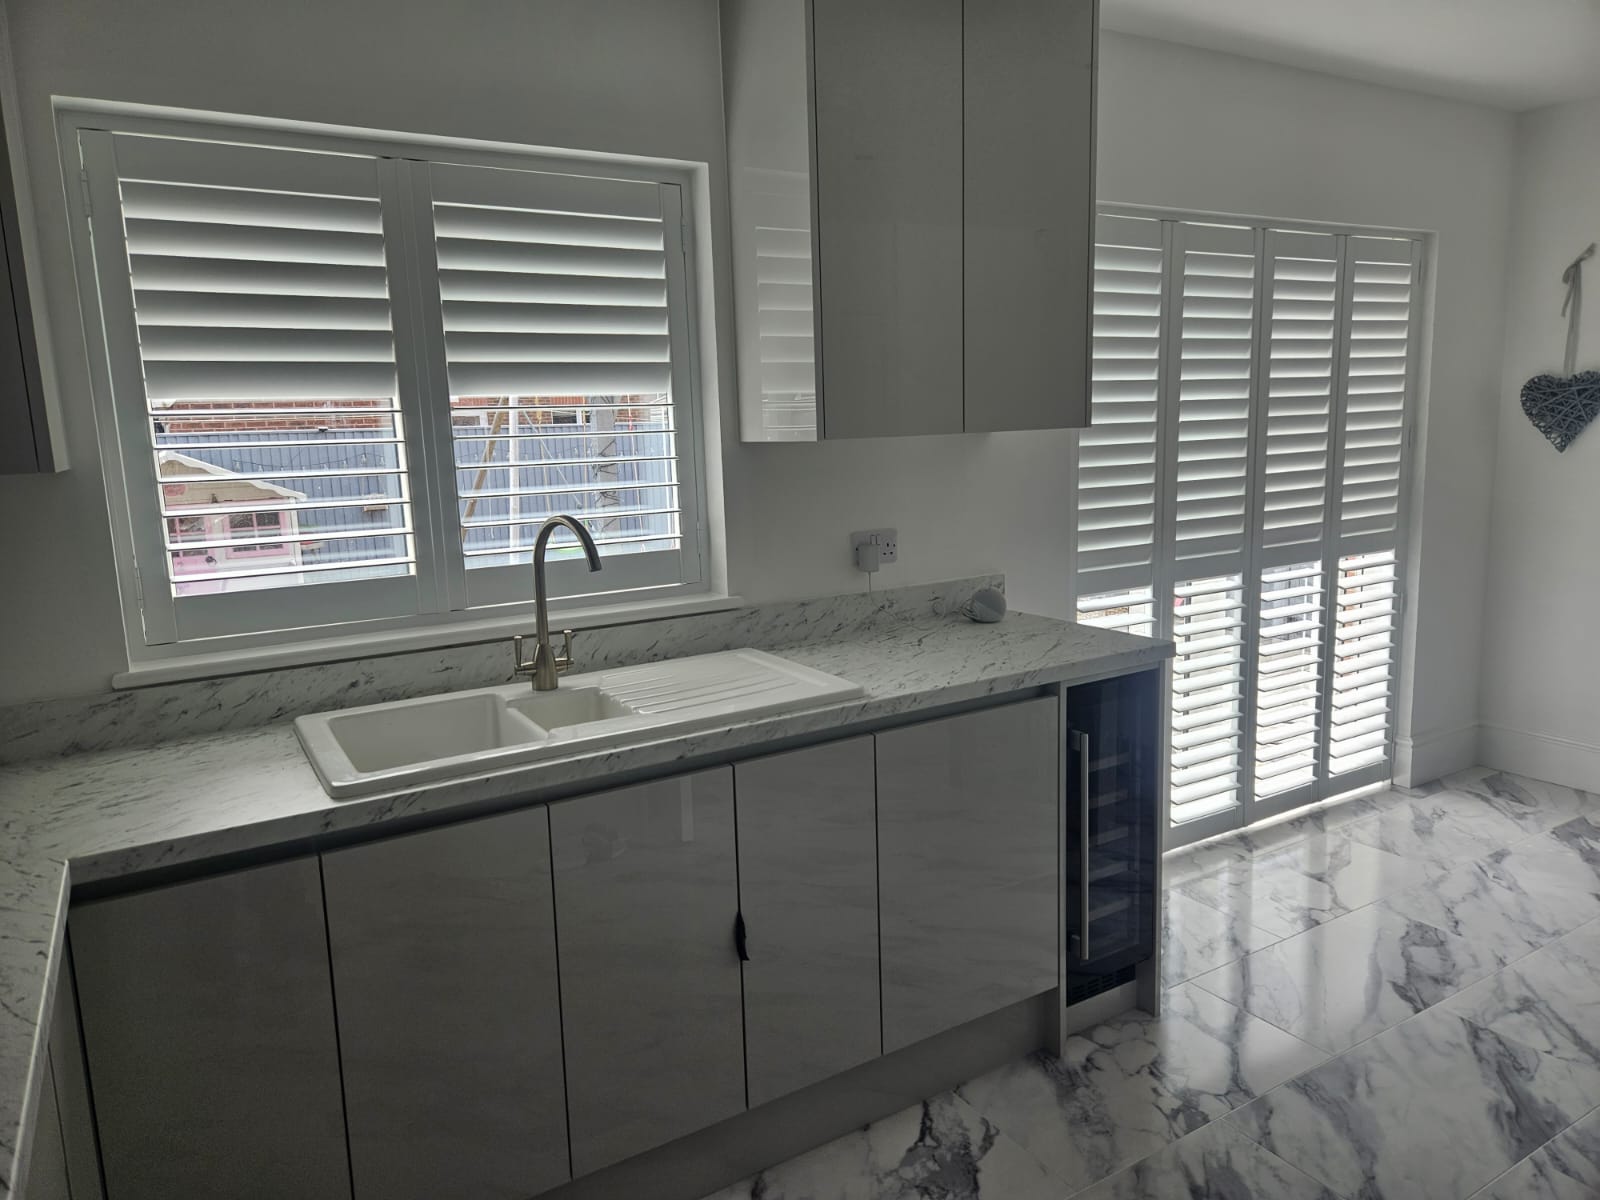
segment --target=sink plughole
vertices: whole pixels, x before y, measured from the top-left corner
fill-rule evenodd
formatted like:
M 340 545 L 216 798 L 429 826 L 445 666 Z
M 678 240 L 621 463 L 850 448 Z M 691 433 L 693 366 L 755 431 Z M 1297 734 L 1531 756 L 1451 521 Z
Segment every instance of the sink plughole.
M 476 774 L 553 757 L 624 746 L 635 742 L 807 708 L 861 695 L 861 686 L 758 650 L 738 650 L 570 677 L 555 691 L 538 692 L 519 684 L 393 702 L 296 718 L 295 729 L 313 767 L 330 797 L 345 798 Z

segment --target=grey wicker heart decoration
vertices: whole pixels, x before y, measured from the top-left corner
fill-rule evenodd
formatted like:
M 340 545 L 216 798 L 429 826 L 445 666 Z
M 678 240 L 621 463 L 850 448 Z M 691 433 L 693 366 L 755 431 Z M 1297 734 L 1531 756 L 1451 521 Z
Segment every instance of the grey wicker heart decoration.
M 1560 452 L 1564 452 L 1573 441 L 1600 413 L 1600 371 L 1585 371 L 1568 377 L 1540 375 L 1529 380 L 1521 389 L 1521 407 L 1532 423 Z

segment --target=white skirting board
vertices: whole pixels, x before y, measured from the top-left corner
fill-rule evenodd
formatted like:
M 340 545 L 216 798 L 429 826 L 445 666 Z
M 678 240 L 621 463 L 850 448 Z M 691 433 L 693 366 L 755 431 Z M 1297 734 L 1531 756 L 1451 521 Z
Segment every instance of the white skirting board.
M 1600 792 L 1600 746 L 1562 737 L 1489 724 L 1479 726 L 1478 759 L 1482 765 L 1544 781 L 1592 792 Z
M 1414 787 L 1429 783 L 1444 776 L 1479 764 L 1479 726 L 1474 723 L 1451 729 L 1428 731 L 1396 739 L 1393 779 L 1400 786 Z

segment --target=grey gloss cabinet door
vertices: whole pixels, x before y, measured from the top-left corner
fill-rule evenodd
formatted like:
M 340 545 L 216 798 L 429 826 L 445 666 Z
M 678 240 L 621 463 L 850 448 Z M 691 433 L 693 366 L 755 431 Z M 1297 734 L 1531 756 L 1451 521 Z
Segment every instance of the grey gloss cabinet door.
M 574 1174 L 581 1176 L 734 1115 L 745 1109 L 740 970 L 733 937 L 738 898 L 732 769 L 724 767 L 559 802 L 550 806 L 569 1122 Z
M 1086 426 L 1094 212 L 1096 0 L 982 0 L 964 4 L 964 165 L 965 429 L 970 432 Z
M 827 438 L 959 433 L 963 431 L 962 272 L 962 0 L 814 0 L 811 5 L 817 258 L 821 337 L 818 353 L 822 435 Z
M 739 763 L 735 768 L 738 830 L 740 907 L 747 933 L 748 960 L 743 966 L 746 1061 L 749 1101 L 752 1107 L 842 1072 L 881 1054 L 874 765 L 872 737 L 860 737 Z
M 107 1194 L 115 1200 L 169 1200 L 177 1196 L 319 1200 L 350 1195 L 333 1005 L 318 862 L 313 856 L 74 906 L 69 923 L 85 1047 L 99 1131 Z
M 878 733 L 877 766 L 884 1051 L 892 1051 L 1054 988 L 1058 982 L 1060 714 L 1056 698 L 1044 697 Z
M 325 853 L 323 868 L 355 1200 L 397 1200 L 452 1195 L 520 1200 L 569 1180 L 548 817 L 542 806 Z
M 28 1162 L 25 1187 L 19 1194 L 20 1200 L 71 1200 L 67 1156 L 52 1063 L 47 1053 L 43 1065 L 43 1080 L 36 1111 Z

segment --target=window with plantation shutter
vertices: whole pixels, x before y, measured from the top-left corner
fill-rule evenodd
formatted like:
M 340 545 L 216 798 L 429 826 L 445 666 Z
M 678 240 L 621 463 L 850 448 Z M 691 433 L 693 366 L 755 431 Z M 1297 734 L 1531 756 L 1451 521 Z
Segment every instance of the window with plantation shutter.
M 92 283 L 85 321 L 105 345 L 103 445 L 125 485 L 113 500 L 119 567 L 125 570 L 130 649 L 213 650 L 305 631 L 396 628 L 530 606 L 532 541 L 546 517 L 567 512 L 585 523 L 601 547 L 604 571 L 579 570 L 570 533 L 552 543 L 552 594 L 646 598 L 705 587 L 684 192 L 688 177 L 499 155 L 495 164 L 404 157 L 395 145 L 296 135 L 292 145 L 274 144 L 271 132 L 140 120 L 120 131 L 80 123 L 83 251 Z
M 1114 209 L 1102 212 L 1098 226 L 1092 427 L 1080 437 L 1077 588 L 1081 621 L 1173 638 L 1169 844 L 1179 844 L 1387 777 L 1392 735 L 1409 426 L 1422 242 L 1414 237 Z

